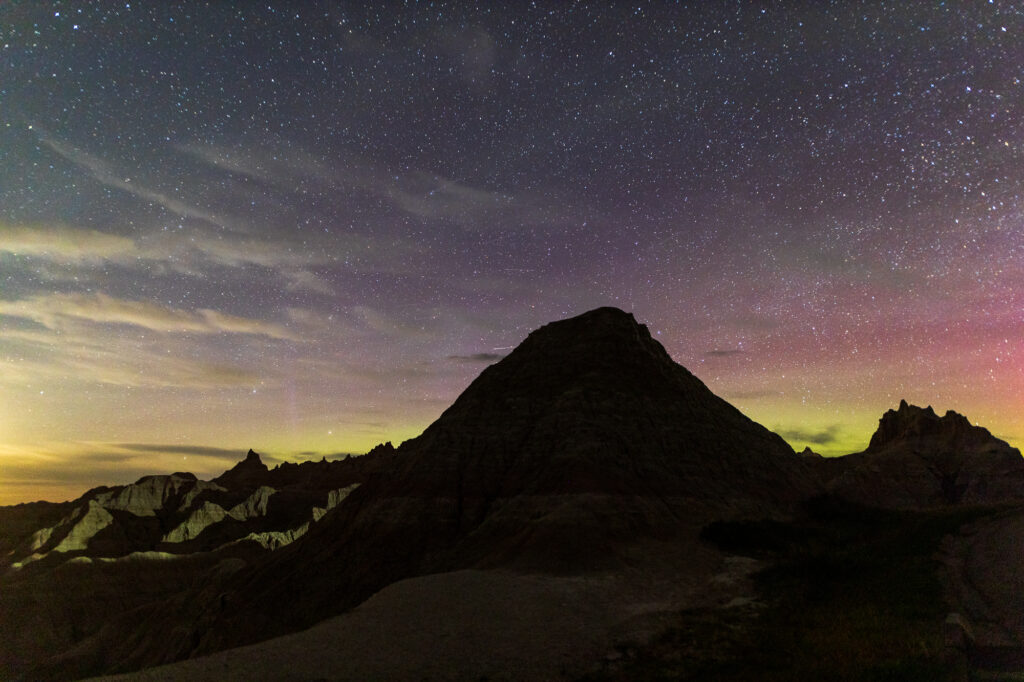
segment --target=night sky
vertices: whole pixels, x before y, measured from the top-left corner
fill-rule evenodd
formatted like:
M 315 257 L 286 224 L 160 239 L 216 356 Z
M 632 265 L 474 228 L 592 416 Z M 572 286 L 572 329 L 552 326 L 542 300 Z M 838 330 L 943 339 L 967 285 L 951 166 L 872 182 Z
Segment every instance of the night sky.
M 800 449 L 838 455 L 863 449 L 880 416 L 901 400 L 959 411 L 1020 448 L 1024 432 L 1024 2 L 540 3 L 178 3 L 132 2 L 2 2 L 0 11 L 0 503 L 75 497 L 92 485 L 131 482 L 142 474 L 189 470 L 204 478 L 221 473 L 252 446 L 271 462 L 335 456 L 418 435 L 477 375 L 543 323 L 609 304 L 632 311 L 679 361 L 720 395 Z

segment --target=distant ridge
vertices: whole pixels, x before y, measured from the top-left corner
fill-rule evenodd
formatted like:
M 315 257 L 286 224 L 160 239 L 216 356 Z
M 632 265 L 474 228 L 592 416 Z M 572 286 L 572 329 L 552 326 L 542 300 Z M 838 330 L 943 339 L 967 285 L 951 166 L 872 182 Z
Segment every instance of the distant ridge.
M 939 417 L 930 406 L 921 409 L 902 400 L 896 410 L 890 409 L 882 416 L 866 450 L 829 461 L 833 474 L 828 489 L 848 499 L 875 506 L 916 509 L 959 504 L 988 504 L 1024 499 L 1024 459 L 1019 451 L 996 437 L 983 427 L 972 425 L 966 417 L 951 410 Z
M 269 469 L 262 461 L 258 453 L 250 448 L 245 458 L 220 476 L 214 479 L 213 482 L 225 486 L 249 486 L 262 484 L 265 480 Z
M 994 437 L 987 429 L 971 424 L 966 417 L 952 410 L 939 417 L 930 406 L 922 408 L 908 404 L 906 400 L 902 400 L 896 410 L 888 410 L 881 418 L 877 429 L 872 437 L 866 452 L 878 452 L 895 447 L 920 451 L 933 451 L 937 449 L 946 451 L 975 452 L 1013 450 L 1006 442 Z

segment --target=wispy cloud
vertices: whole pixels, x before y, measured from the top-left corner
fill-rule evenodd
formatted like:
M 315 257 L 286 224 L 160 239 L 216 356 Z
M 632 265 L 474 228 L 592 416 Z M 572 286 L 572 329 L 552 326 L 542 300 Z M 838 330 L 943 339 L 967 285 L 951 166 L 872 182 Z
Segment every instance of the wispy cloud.
M 799 428 L 776 428 L 775 432 L 780 436 L 788 441 L 792 441 L 804 443 L 810 443 L 820 445 L 827 445 L 835 443 L 839 440 L 839 435 L 841 430 L 841 426 L 837 424 L 832 424 L 820 430 L 810 430 Z
M 224 448 L 208 446 L 173 444 L 151 443 L 115 443 L 115 447 L 137 453 L 154 453 L 192 455 L 199 455 L 226 459 L 234 461 L 243 459 L 247 453 L 245 449 Z
M 329 461 L 340 459 L 344 459 L 351 456 L 358 456 L 366 453 L 358 452 L 331 452 L 309 451 L 302 451 L 293 455 L 291 458 L 306 461 L 318 461 L 325 458 Z
M 337 293 L 332 284 L 319 273 L 333 268 L 351 272 L 395 270 L 394 261 L 403 261 L 411 250 L 393 240 L 385 246 L 372 237 L 349 234 L 331 235 L 329 243 L 291 241 L 279 235 L 264 237 L 204 230 L 194 227 L 176 230 L 152 230 L 126 236 L 66 225 L 13 225 L 0 223 L 0 254 L 11 254 L 36 258 L 35 272 L 48 280 L 86 280 L 96 268 L 108 263 L 148 273 L 170 272 L 202 277 L 214 268 L 244 268 L 252 266 L 269 269 L 268 281 L 278 280 L 284 291 L 307 291 L 329 295 Z
M 405 338 L 426 336 L 430 333 L 422 320 L 419 324 L 415 320 L 381 310 L 370 306 L 361 305 L 352 307 L 350 312 L 364 327 L 381 334 L 405 337 Z
M 704 353 L 705 356 L 714 357 L 730 357 L 746 353 L 747 352 L 740 349 L 713 349 L 715 350 L 710 350 Z
M 173 165 L 187 162 L 195 177 L 175 175 L 172 190 L 153 187 L 161 184 L 156 177 L 148 177 L 125 162 L 102 158 L 67 141 L 42 133 L 39 142 L 105 185 L 122 190 L 184 218 L 184 229 L 142 231 L 131 238 L 110 236 L 103 232 L 65 228 L 12 228 L 12 250 L 71 263 L 110 258 L 124 265 L 157 263 L 172 271 L 198 274 L 208 263 L 233 267 L 254 265 L 278 269 L 291 286 L 328 293 L 328 284 L 309 278 L 309 267 L 319 264 L 343 265 L 348 271 L 393 271 L 406 255 L 419 251 L 393 234 L 385 237 L 353 229 L 291 238 L 280 226 L 294 224 L 296 206 L 307 206 L 312 193 L 335 201 L 340 190 L 359 190 L 416 215 L 474 221 L 487 206 L 496 207 L 504 203 L 504 196 L 415 170 L 399 175 L 364 160 L 330 164 L 310 154 L 291 150 L 282 155 L 260 149 L 235 152 L 222 147 L 180 146 L 166 159 Z M 257 197 L 261 204 L 274 203 L 275 209 L 266 214 L 257 214 L 250 208 Z M 208 187 L 211 180 L 225 182 L 225 191 L 211 197 Z M 239 175 L 260 180 L 260 189 L 254 189 L 251 182 L 238 182 Z M 225 198 L 234 191 L 239 193 L 232 202 Z
M 0 224 L 0 251 L 16 255 L 38 257 L 60 264 L 96 263 L 105 260 L 117 260 L 132 257 L 137 251 L 134 241 L 126 237 L 88 229 L 80 229 L 62 225 L 50 226 L 32 226 Z
M 94 456 L 78 453 L 72 458 L 61 458 L 57 460 L 57 466 L 40 467 L 36 462 L 21 462 L 6 457 L 1 481 L 5 487 L 9 485 L 20 485 L 30 487 L 65 484 L 77 485 L 76 493 L 80 495 L 88 488 L 96 485 L 126 483 L 148 473 L 141 467 L 124 467 L 125 463 L 131 461 L 131 457 L 125 458 L 116 456 L 116 453 L 98 453 Z M 109 470 L 117 466 L 120 482 L 107 477 L 105 481 L 96 475 Z
M 153 302 L 121 299 L 100 293 L 47 293 L 14 300 L 0 300 L 0 385 L 17 386 L 52 380 L 136 387 L 197 388 L 233 388 L 277 385 L 280 378 L 275 365 L 262 362 L 267 353 L 281 354 L 290 352 L 281 342 L 299 342 L 315 353 L 318 346 L 312 341 L 349 335 L 360 331 L 346 315 L 338 318 L 313 309 L 290 306 L 279 311 L 277 320 L 245 317 L 208 309 L 186 310 Z M 322 378 L 331 367 L 315 367 L 307 375 Z
M 214 360 L 201 360 L 144 349 L 135 348 L 132 344 L 113 336 L 90 337 L 72 334 L 54 335 L 34 342 L 24 349 L 10 342 L 12 337 L 5 332 L 0 335 L 0 340 L 7 341 L 9 349 L 16 350 L 18 354 L 0 355 L 0 384 L 13 385 L 50 380 L 66 382 L 70 376 L 79 382 L 135 387 L 197 388 L 250 387 L 269 378 L 266 369 L 260 372 Z
M 993 434 L 995 437 L 1008 443 L 1012 443 L 1024 441 L 1024 438 L 1019 437 L 1014 435 L 1004 434 Z
M 200 265 L 203 261 L 231 267 L 254 265 L 270 268 L 302 267 L 327 260 L 325 255 L 279 239 L 268 239 L 235 235 L 209 234 L 198 231 L 180 231 L 176 232 L 153 232 L 139 239 L 140 248 L 145 257 Z
M 357 190 L 386 201 L 391 205 L 407 213 L 429 220 L 449 220 L 465 228 L 484 231 L 493 222 L 484 219 L 499 212 L 522 211 L 527 206 L 510 194 L 477 187 L 419 169 L 395 170 L 351 154 L 340 161 L 330 163 L 311 154 L 291 150 L 281 153 L 259 148 L 242 149 L 202 146 L 185 146 L 182 150 L 217 168 L 256 179 L 279 188 L 292 189 L 296 187 L 311 188 L 322 193 L 335 193 L 341 190 Z
M 42 135 L 41 142 L 63 158 L 85 169 L 98 181 L 108 186 L 128 192 L 141 199 L 157 204 L 182 217 L 198 219 L 216 225 L 224 226 L 227 222 L 224 218 L 178 198 L 148 187 L 140 180 L 117 170 L 113 164 L 99 157 L 89 153 L 70 144 L 47 135 Z
M 290 291 L 306 291 L 328 295 L 332 295 L 336 293 L 335 289 L 330 282 L 309 270 L 296 270 L 285 274 L 287 280 L 286 289 Z
M 0 505 L 22 500 L 29 495 L 48 500 L 75 499 L 91 488 L 102 485 L 122 485 L 131 483 L 146 475 L 169 474 L 176 471 L 189 471 L 204 479 L 209 479 L 221 473 L 235 461 L 244 458 L 244 449 L 233 450 L 219 447 L 138 443 L 62 442 L 38 446 L 30 452 L 21 452 L 0 446 L 0 460 L 4 461 L 0 474 Z M 263 457 L 266 462 L 275 461 L 273 457 Z
M 424 172 L 416 172 L 395 182 L 387 181 L 376 183 L 371 188 L 393 201 L 395 205 L 407 212 L 426 219 L 446 219 L 477 230 L 484 230 L 488 225 L 481 220 L 500 211 L 510 211 L 516 208 L 512 195 L 482 189 Z
M 208 309 L 191 311 L 163 306 L 150 302 L 115 298 L 102 293 L 85 294 L 79 293 L 57 293 L 40 295 L 12 301 L 0 301 L 0 313 L 33 321 L 50 329 L 59 330 L 69 318 L 99 324 L 126 324 L 166 333 L 188 332 L 205 334 L 230 333 L 261 335 L 278 339 L 299 340 L 292 332 L 282 325 L 267 321 L 241 317 Z

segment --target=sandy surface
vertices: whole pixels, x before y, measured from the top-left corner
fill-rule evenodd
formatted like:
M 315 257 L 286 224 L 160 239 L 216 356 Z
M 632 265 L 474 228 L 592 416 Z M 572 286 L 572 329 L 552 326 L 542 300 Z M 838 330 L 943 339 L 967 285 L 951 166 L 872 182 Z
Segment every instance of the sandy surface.
M 633 571 L 610 576 L 561 577 L 493 571 L 465 570 L 410 579 L 390 585 L 349 613 L 321 622 L 309 630 L 199 658 L 108 679 L 157 680 L 542 680 L 571 679 L 592 669 L 613 654 L 617 643 L 643 640 L 667 627 L 681 607 L 699 605 L 723 605 L 745 597 L 750 589 L 746 574 L 755 567 L 700 548 L 687 557 L 681 571 Z

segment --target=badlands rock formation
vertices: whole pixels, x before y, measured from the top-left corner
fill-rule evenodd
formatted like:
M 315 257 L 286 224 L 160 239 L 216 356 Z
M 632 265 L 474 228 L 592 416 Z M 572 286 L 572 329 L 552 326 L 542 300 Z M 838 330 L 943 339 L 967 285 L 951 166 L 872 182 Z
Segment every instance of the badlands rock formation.
M 154 516 L 172 506 L 177 507 L 180 503 L 180 498 L 186 490 L 190 491 L 196 488 L 198 482 L 196 476 L 190 473 L 176 473 L 168 476 L 158 475 L 143 477 L 134 484 L 99 493 L 93 499 L 101 506 L 106 509 L 126 511 L 136 516 Z
M 211 651 L 302 628 L 354 606 L 387 584 L 403 578 L 466 567 L 501 567 L 558 573 L 614 570 L 626 564 L 639 543 L 697 536 L 702 518 L 785 515 L 815 488 L 808 466 L 781 438 L 742 415 L 671 358 L 643 325 L 621 310 L 604 308 L 538 329 L 505 359 L 487 368 L 424 434 L 398 447 L 393 468 L 367 480 L 302 540 L 284 549 L 241 580 L 216 611 L 210 609 L 197 628 L 198 652 Z
M 212 549 L 253 535 L 252 540 L 264 546 L 278 547 L 302 535 L 313 521 L 317 521 L 358 485 L 376 465 L 370 461 L 394 451 L 388 443 L 367 459 L 282 465 L 270 470 L 253 450 L 241 461 L 214 481 L 198 480 L 192 473 L 146 476 L 131 485 L 94 489 L 75 502 L 54 505 L 35 503 L 0 511 L 0 521 L 10 519 L 0 530 L 0 548 L 6 548 L 1 565 L 18 568 L 47 558 L 50 565 L 79 556 L 98 557 L 126 556 L 135 552 L 160 551 L 173 554 Z M 274 537 L 269 546 L 263 537 Z
M 199 506 L 190 512 L 188 518 L 163 537 L 163 541 L 169 543 L 181 543 L 197 538 L 206 528 L 224 521 L 230 514 L 215 502 L 203 501 Z
M 166 650 L 160 641 L 144 642 L 146 621 L 175 619 L 186 593 L 199 600 L 213 599 L 220 584 L 240 568 L 297 539 L 364 480 L 377 464 L 358 458 L 334 462 L 311 462 L 268 469 L 252 450 L 243 461 L 212 483 L 184 473 L 144 477 L 132 485 L 94 489 L 70 504 L 35 503 L 0 509 L 0 568 L 7 572 L 0 576 L 0 679 L 9 679 L 23 673 L 29 678 L 71 679 L 115 665 L 134 667 L 148 664 L 150 656 L 175 657 L 189 653 Z M 387 458 L 391 446 L 377 451 Z
M 898 409 L 885 412 L 865 451 L 825 462 L 829 467 L 829 489 L 837 495 L 868 505 L 909 509 L 921 509 L 954 505 L 993 504 L 1024 499 L 1024 462 L 1019 451 L 991 434 L 987 429 L 972 425 L 964 415 L 951 411 L 940 417 L 930 407 L 922 408 L 901 401 Z
M 258 675 L 419 679 L 424 673 L 451 679 L 515 676 L 512 665 L 534 680 L 570 677 L 618 659 L 641 644 L 609 650 L 617 641 L 643 642 L 674 631 L 691 653 L 703 645 L 679 629 L 680 617 L 708 616 L 709 647 L 774 606 L 757 594 L 751 572 L 786 560 L 783 575 L 799 575 L 809 555 L 826 550 L 825 565 L 842 567 L 854 550 L 828 543 L 848 536 L 883 555 L 868 567 L 890 576 L 887 544 L 858 536 L 863 528 L 889 527 L 878 519 L 934 528 L 933 520 L 957 534 L 963 507 L 976 519 L 979 541 L 946 543 L 950 605 L 1005 655 L 1024 637 L 991 635 L 1008 612 L 987 605 L 1007 571 L 985 571 L 986 557 L 1013 554 L 997 530 L 1023 528 L 1024 468 L 1020 453 L 960 416 L 905 404 L 885 414 L 866 451 L 834 460 L 792 450 L 781 438 L 744 416 L 678 364 L 633 316 L 610 307 L 539 328 L 503 360 L 487 368 L 423 434 L 396 447 L 386 442 L 363 457 L 267 467 L 255 451 L 211 482 L 186 474 L 146 477 L 131 486 L 96 489 L 73 503 L 0 509 L 0 545 L 10 570 L 0 578 L 0 678 L 71 679 L 101 673 L 136 671 L 293 633 L 284 639 L 153 672 L 153 679 Z M 918 556 L 907 550 L 915 572 L 933 565 L 931 544 Z M 800 581 L 775 593 L 807 598 Z M 1012 506 L 1012 524 L 990 520 Z M 922 648 L 928 666 L 941 654 Z M 745 547 L 753 556 L 726 556 Z M 931 632 L 915 619 L 914 632 Z

